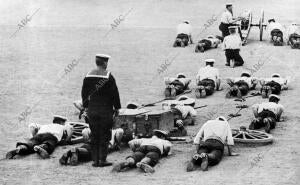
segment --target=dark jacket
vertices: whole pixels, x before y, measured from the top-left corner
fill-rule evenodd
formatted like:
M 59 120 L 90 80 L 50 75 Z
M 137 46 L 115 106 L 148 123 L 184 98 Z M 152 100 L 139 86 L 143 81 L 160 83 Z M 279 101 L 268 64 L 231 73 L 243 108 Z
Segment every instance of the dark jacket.
M 114 78 L 109 72 L 108 72 L 106 76 L 98 75 L 88 75 L 84 78 L 83 83 L 82 91 L 81 93 L 82 97 L 83 105 L 84 108 L 88 108 L 88 112 L 95 112 L 105 116 L 105 115 L 109 116 L 113 114 L 114 110 L 122 108 L 121 107 L 118 89 Z

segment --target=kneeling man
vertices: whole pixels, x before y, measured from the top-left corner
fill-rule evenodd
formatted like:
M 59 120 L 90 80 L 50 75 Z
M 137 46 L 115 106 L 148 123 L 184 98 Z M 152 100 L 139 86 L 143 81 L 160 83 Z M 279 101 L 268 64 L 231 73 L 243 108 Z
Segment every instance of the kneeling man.
M 264 98 L 268 98 L 270 94 L 274 94 L 279 95 L 282 90 L 287 90 L 288 88 L 288 82 L 289 80 L 285 78 L 282 78 L 280 74 L 276 73 L 274 73 L 271 78 L 262 79 L 261 78 L 260 83 L 262 87 L 261 89 L 262 97 Z
M 246 95 L 249 91 L 255 89 L 256 86 L 258 81 L 256 78 L 253 77 L 252 78 L 250 73 L 246 71 L 244 71 L 243 73 L 242 71 L 241 77 L 233 79 L 228 79 L 227 82 L 231 87 L 230 88 L 226 95 L 226 98 L 235 97 L 241 98 L 241 97 Z
M 219 90 L 220 84 L 221 82 L 219 76 L 219 70 L 213 66 L 215 61 L 214 59 L 207 59 L 205 60 L 206 66 L 204 67 L 199 69 L 196 79 L 197 86 L 198 86 L 195 91 L 196 97 L 199 98 L 203 98 L 207 96 L 212 95 L 215 89 L 218 90 Z
M 181 23 L 177 26 L 177 36 L 175 41 L 173 45 L 173 47 L 183 47 L 188 46 L 189 42 L 191 44 L 193 44 L 192 38 L 191 33 L 192 35 L 192 27 L 188 21 L 185 21 Z
M 165 92 L 165 97 L 175 97 L 177 95 L 181 94 L 186 90 L 188 89 L 188 86 L 191 81 L 191 79 L 187 78 L 186 77 L 183 73 L 179 73 L 176 78 L 174 78 L 166 77 L 164 80 L 166 85 Z
M 52 124 L 43 125 L 32 123 L 29 126 L 30 130 L 33 137 L 29 139 L 25 142 L 18 142 L 15 149 L 11 151 L 6 154 L 6 159 L 13 159 L 17 155 L 26 155 L 34 153 L 37 153 L 41 158 L 45 159 L 50 157 L 50 155 L 54 150 L 56 146 L 60 143 L 67 143 L 71 141 L 71 139 L 73 128 L 70 124 L 65 124 L 67 118 L 60 116 L 55 116 Z
M 146 173 L 152 173 L 155 171 L 153 168 L 158 162 L 161 157 L 166 156 L 170 153 L 171 148 L 172 144 L 169 141 L 165 140 L 167 136 L 167 132 L 157 130 L 153 130 L 154 134 L 155 135 L 150 138 L 134 139 L 129 142 L 129 145 L 133 152 L 132 155 L 131 155 L 127 157 L 125 162 L 122 162 L 113 167 L 113 171 L 118 172 L 122 171 L 128 168 L 132 168 L 137 167 L 144 171 Z
M 232 67 L 238 66 L 242 66 L 244 64 L 244 60 L 243 59 L 240 55 L 240 49 L 242 45 L 242 42 L 240 36 L 237 34 L 236 33 L 237 26 L 230 26 L 229 29 L 230 35 L 229 35 L 224 38 L 223 45 L 223 50 L 225 51 L 226 61 L 226 66 L 230 66 L 230 62 L 232 62 Z
M 198 52 L 203 52 L 209 49 L 213 48 L 217 48 L 218 46 L 221 42 L 220 38 L 218 38 L 215 36 L 210 35 L 208 36 L 206 37 L 208 38 L 205 38 L 199 41 L 197 45 L 196 46 L 195 50 L 196 54 Z
M 280 121 L 281 116 L 283 112 L 284 108 L 281 104 L 279 104 L 280 99 L 278 95 L 271 94 L 269 97 L 269 102 L 265 102 L 260 104 L 256 104 L 252 106 L 253 111 L 255 118 L 251 123 L 249 126 L 249 129 L 253 129 L 251 130 L 258 129 L 264 127 L 266 132 L 270 134 L 270 130 L 275 128 L 276 124 L 276 122 Z
M 232 135 L 231 129 L 226 119 L 222 115 L 216 119 L 207 121 L 201 128 L 194 140 L 194 144 L 196 145 L 196 154 L 194 154 L 191 160 L 188 164 L 187 168 L 187 172 L 195 170 L 195 165 L 200 165 L 203 171 L 208 171 L 208 166 L 212 166 L 217 164 L 221 161 L 224 151 L 224 146 L 227 145 L 228 147 L 228 152 L 229 156 L 235 156 L 239 154 L 231 152 L 231 147 L 234 145 L 234 141 Z

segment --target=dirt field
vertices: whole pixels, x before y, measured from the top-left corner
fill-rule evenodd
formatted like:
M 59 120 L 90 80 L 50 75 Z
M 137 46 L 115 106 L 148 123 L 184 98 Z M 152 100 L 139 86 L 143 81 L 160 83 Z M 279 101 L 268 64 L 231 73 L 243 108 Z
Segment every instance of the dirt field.
M 195 84 L 195 77 L 199 67 L 203 66 L 203 60 L 207 58 L 215 58 L 222 78 L 238 76 L 243 69 L 242 67 L 232 69 L 224 66 L 225 58 L 223 51 L 219 48 L 198 54 L 194 53 L 194 45 L 181 49 L 171 48 L 175 35 L 176 24 L 187 18 L 194 27 L 194 41 L 199 40 L 209 34 L 220 34 L 218 27 L 220 16 L 214 24 L 203 31 L 203 25 L 214 15 L 219 15 L 223 9 L 225 0 L 136 0 L 124 1 L 120 0 L 110 1 L 58 0 L 18 1 L 0 0 L 0 36 L 1 40 L 0 71 L 0 114 L 2 118 L 1 128 L 0 155 L 4 157 L 7 151 L 14 148 L 16 142 L 29 136 L 28 123 L 33 122 L 44 124 L 50 123 L 54 114 L 66 115 L 69 119 L 77 121 L 76 111 L 72 104 L 73 100 L 79 99 L 83 77 L 94 65 L 94 57 L 96 53 L 106 53 L 112 56 L 109 65 L 109 69 L 117 80 L 123 106 L 131 99 L 146 104 L 163 98 L 163 76 L 173 76 L 182 71 L 192 78 L 192 88 Z M 173 184 L 259 184 L 263 185 L 276 184 L 299 184 L 300 166 L 300 133 L 299 120 L 300 102 L 299 93 L 300 83 L 294 79 L 298 79 L 300 50 L 292 50 L 289 46 L 275 47 L 269 43 L 266 33 L 263 42 L 259 42 L 258 29 L 254 27 L 251 31 L 248 44 L 242 48 L 241 54 L 246 62 L 244 67 L 251 68 L 260 60 L 266 63 L 253 75 L 259 77 L 267 77 L 276 71 L 284 76 L 291 76 L 294 80 L 290 85 L 290 90 L 282 92 L 282 103 L 285 107 L 284 122 L 279 122 L 276 129 L 271 131 L 276 141 L 271 145 L 257 147 L 237 145 L 235 151 L 241 154 L 236 157 L 225 156 L 220 164 L 211 168 L 206 172 L 198 171 L 187 173 L 185 167 L 194 150 L 194 146 L 190 144 L 174 144 L 174 154 L 162 160 L 155 168 L 156 172 L 150 175 L 144 174 L 137 170 L 116 174 L 110 172 L 111 168 L 93 168 L 89 162 L 76 167 L 63 167 L 59 165 L 58 160 L 62 153 L 72 146 L 58 147 L 49 160 L 41 160 L 35 154 L 18 160 L 0 160 L 0 184 L 135 184 Z M 251 0 L 234 1 L 234 11 L 236 16 L 245 9 L 252 9 L 255 23 L 259 20 L 261 8 L 265 9 L 265 20 L 273 17 L 285 25 L 295 22 L 300 23 L 300 0 Z M 197 100 L 197 105 L 210 105 L 198 111 L 197 125 L 188 128 L 189 135 L 193 136 L 207 119 L 207 114 L 226 115 L 236 112 L 237 101 L 225 100 L 225 89 L 206 99 Z M 248 126 L 252 117 L 250 109 L 241 111 L 242 117 L 231 119 L 230 124 L 232 128 L 238 128 L 243 125 Z M 108 161 L 119 162 L 131 152 L 125 149 L 109 155 Z M 12 37 L 11 36 L 18 28 L 20 21 L 35 12 L 31 20 Z M 158 75 L 159 66 L 166 61 L 173 63 L 162 74 Z M 264 101 L 260 97 L 248 98 L 245 104 L 249 105 Z M 124 19 L 116 28 L 112 29 L 111 25 L 121 14 Z M 73 60 L 77 61 L 73 68 L 63 76 L 64 71 Z M 18 117 L 23 113 L 25 120 L 19 123 Z M 194 97 L 193 93 L 188 96 Z

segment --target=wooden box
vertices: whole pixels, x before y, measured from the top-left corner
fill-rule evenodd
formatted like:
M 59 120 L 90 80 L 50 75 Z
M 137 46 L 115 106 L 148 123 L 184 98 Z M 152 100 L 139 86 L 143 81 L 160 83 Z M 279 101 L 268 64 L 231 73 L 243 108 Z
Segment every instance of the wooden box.
M 142 136 L 144 137 L 151 136 L 154 129 L 158 129 L 166 131 L 170 131 L 174 126 L 174 117 L 172 112 L 168 110 L 151 110 L 153 111 L 137 112 L 135 114 L 131 113 L 120 113 L 118 117 L 116 118 L 115 125 L 116 128 L 123 128 L 124 130 L 124 135 L 129 136 L 129 135 L 133 137 L 138 136 Z

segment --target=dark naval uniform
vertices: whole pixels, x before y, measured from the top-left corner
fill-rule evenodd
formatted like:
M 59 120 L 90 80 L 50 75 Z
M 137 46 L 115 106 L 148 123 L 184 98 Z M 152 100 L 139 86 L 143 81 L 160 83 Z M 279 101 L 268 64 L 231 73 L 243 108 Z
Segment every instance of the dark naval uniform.
M 88 108 L 88 117 L 90 122 L 89 124 L 91 131 L 91 136 L 92 156 L 95 163 L 93 164 L 99 164 L 99 159 L 101 162 L 105 162 L 107 157 L 108 151 L 108 144 L 111 137 L 111 131 L 113 124 L 113 115 L 114 111 L 120 109 L 121 107 L 118 89 L 114 77 L 108 72 L 104 75 L 99 75 L 99 70 L 93 70 L 84 78 L 82 90 L 82 99 L 84 108 Z

